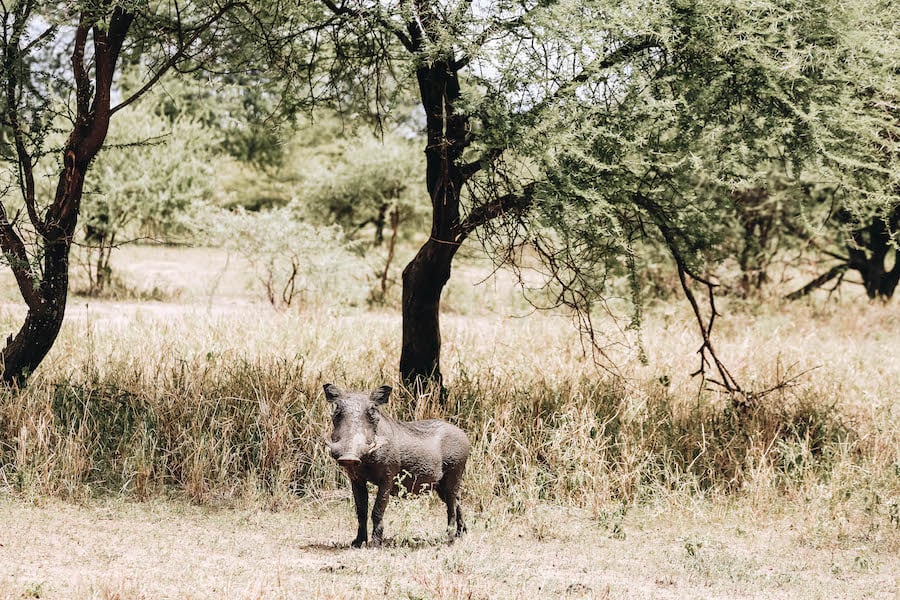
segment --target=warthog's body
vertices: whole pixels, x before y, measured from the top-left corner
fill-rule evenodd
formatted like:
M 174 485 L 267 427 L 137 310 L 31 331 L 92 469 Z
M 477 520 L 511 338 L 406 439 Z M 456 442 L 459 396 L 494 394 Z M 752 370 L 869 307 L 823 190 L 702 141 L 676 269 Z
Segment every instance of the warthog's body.
M 383 516 L 390 493 L 396 495 L 401 489 L 412 494 L 432 487 L 447 505 L 448 527 L 455 527 L 456 538 L 466 530 L 458 500 L 459 487 L 469 452 L 469 442 L 465 433 L 454 425 L 438 419 L 409 422 L 398 421 L 380 413 L 377 407 L 387 401 L 392 388 L 384 385 L 371 393 L 344 393 L 331 384 L 324 386 L 326 399 L 334 405 L 333 430 L 328 444 L 332 455 L 346 471 L 351 481 L 358 523 L 358 534 L 352 545 L 358 547 L 368 540 L 367 520 L 368 502 L 367 481 L 375 484 L 378 489 L 371 515 L 373 524 L 372 543 L 379 546 L 383 536 Z

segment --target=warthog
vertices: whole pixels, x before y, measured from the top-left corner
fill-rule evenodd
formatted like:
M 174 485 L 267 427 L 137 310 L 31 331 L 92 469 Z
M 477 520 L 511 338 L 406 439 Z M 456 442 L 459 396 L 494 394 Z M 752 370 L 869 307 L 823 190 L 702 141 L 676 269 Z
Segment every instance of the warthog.
M 372 512 L 372 545 L 380 545 L 383 538 L 383 517 L 390 493 L 395 495 L 401 490 L 415 494 L 432 487 L 446 504 L 449 530 L 455 525 L 454 537 L 459 537 L 466 529 L 458 499 L 459 487 L 469 452 L 469 440 L 461 429 L 445 421 L 436 419 L 408 422 L 399 421 L 381 413 L 378 407 L 388 401 L 392 387 L 382 386 L 370 393 L 345 393 L 328 383 L 324 388 L 326 399 L 334 405 L 332 435 L 326 441 L 333 456 L 347 473 L 351 482 L 358 523 L 358 533 L 351 546 L 359 547 L 368 541 L 367 520 L 368 500 L 367 481 L 376 484 L 377 492 Z

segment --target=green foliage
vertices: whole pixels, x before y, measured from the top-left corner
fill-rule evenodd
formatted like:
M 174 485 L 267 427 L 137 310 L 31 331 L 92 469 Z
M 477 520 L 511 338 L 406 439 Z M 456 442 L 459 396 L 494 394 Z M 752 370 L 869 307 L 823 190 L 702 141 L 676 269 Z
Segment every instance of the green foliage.
M 498 47 L 490 58 L 502 64 L 503 79 L 483 84 L 492 92 L 468 99 L 483 121 L 485 146 L 503 145 L 516 152 L 505 166 L 505 181 L 514 189 L 536 181 L 535 201 L 526 219 L 518 217 L 513 245 L 526 241 L 538 250 L 548 277 L 551 301 L 590 310 L 593 301 L 609 293 L 608 281 L 627 270 L 638 238 L 656 238 L 693 273 L 701 274 L 736 251 L 730 240 L 756 217 L 738 202 L 746 190 L 766 190 L 788 205 L 778 212 L 801 213 L 806 181 L 812 178 L 846 187 L 862 206 L 877 207 L 896 191 L 897 167 L 888 168 L 875 148 L 896 144 L 896 123 L 873 103 L 871 86 L 896 89 L 898 77 L 889 65 L 898 55 L 859 40 L 860 29 L 881 40 L 897 18 L 875 3 L 865 9 L 836 2 L 674 2 L 650 4 L 559 3 L 526 16 L 545 29 L 542 43 L 511 56 Z M 509 249 L 509 226 L 493 227 L 492 242 Z M 561 58 L 555 67 L 546 70 L 540 58 L 550 48 Z M 647 50 L 623 52 L 638 40 L 646 40 Z M 506 249 L 500 257 L 519 255 Z
M 132 225 L 136 225 L 136 233 L 148 235 L 165 235 L 176 231 L 181 215 L 193 201 L 208 199 L 213 189 L 216 160 L 213 150 L 218 141 L 211 130 L 190 116 L 181 116 L 170 122 L 142 107 L 125 110 L 111 131 L 106 150 L 99 155 L 93 167 L 97 177 L 98 188 L 84 203 L 85 226 L 112 235 Z
M 124 237 L 170 237 L 177 232 L 184 212 L 194 201 L 208 198 L 213 188 L 214 163 L 213 150 L 217 142 L 211 131 L 191 117 L 184 115 L 170 121 L 156 114 L 152 106 L 127 107 L 113 126 L 106 148 L 92 165 L 98 187 L 86 196 L 81 206 L 84 229 L 84 261 L 89 281 L 89 293 L 102 293 L 112 280 L 111 257 L 113 248 L 128 241 Z
M 292 119 L 286 119 L 279 113 L 278 98 L 270 81 L 263 85 L 257 80 L 244 77 L 231 76 L 214 80 L 186 78 L 166 80 L 165 93 L 154 102 L 154 113 L 171 121 L 188 118 L 198 122 L 211 131 L 216 131 L 216 149 L 244 164 L 265 172 L 276 170 L 286 161 L 285 139 L 292 131 Z M 142 70 L 136 68 L 125 73 L 123 87 L 137 88 L 142 82 Z
M 348 241 L 339 226 L 316 226 L 301 220 L 295 207 L 289 206 L 256 212 L 249 212 L 240 208 L 230 211 L 207 207 L 200 209 L 194 225 L 205 240 L 222 246 L 237 254 L 249 263 L 268 301 L 277 308 L 308 305 L 308 293 L 315 288 L 326 289 L 329 304 L 333 306 L 360 303 L 365 281 L 359 281 L 368 271 L 354 244 Z
M 420 189 L 418 173 L 422 165 L 421 151 L 408 140 L 395 133 L 387 133 L 381 138 L 365 131 L 345 138 L 338 146 L 334 162 L 306 176 L 303 201 L 309 213 L 323 222 L 339 222 L 349 234 L 369 224 L 375 225 L 375 242 L 381 242 L 388 210 L 398 210 L 403 221 L 420 212 L 426 203 L 425 191 Z

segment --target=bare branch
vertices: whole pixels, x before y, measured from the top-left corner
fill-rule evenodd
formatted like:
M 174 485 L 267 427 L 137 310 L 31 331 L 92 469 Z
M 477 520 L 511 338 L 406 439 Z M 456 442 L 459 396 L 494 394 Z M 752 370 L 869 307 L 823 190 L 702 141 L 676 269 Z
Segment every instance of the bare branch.
M 700 375 L 704 381 L 709 381 L 722 387 L 733 397 L 737 394 L 743 394 L 746 403 L 748 397 L 719 358 L 712 343 L 711 334 L 718 313 L 715 304 L 714 289 L 717 285 L 692 270 L 682 256 L 676 233 L 670 228 L 663 210 L 649 198 L 637 193 L 634 197 L 635 203 L 649 213 L 662 234 L 670 253 L 675 261 L 682 290 L 692 309 L 701 333 L 702 344 L 698 352 L 700 356 L 700 367 L 691 376 Z M 688 277 L 706 287 L 707 293 L 707 301 L 710 311 L 709 321 L 704 320 L 699 305 L 687 280 Z M 714 365 L 722 381 L 707 379 L 707 370 Z
M 76 87 L 76 104 L 78 124 L 84 126 L 84 121 L 88 116 L 91 91 L 91 86 L 84 60 L 84 54 L 87 38 L 91 25 L 86 15 L 82 13 L 75 35 L 75 43 L 71 60 Z
M 33 275 L 25 246 L 22 240 L 9 221 L 4 207 L 0 202 L 0 247 L 13 273 L 22 296 L 29 308 L 37 308 L 41 302 L 41 298 L 37 291 Z
M 489 41 L 493 36 L 507 33 L 513 28 L 522 25 L 525 21 L 529 13 L 524 13 L 514 18 L 503 21 L 498 20 L 493 22 L 487 27 L 480 34 L 471 45 L 475 49 L 479 48 Z M 455 71 L 467 66 L 471 61 L 473 57 L 470 53 L 458 59 L 451 64 Z
M 243 3 L 233 2 L 224 5 L 214 14 L 195 28 L 190 36 L 180 44 L 178 50 L 161 65 L 145 84 L 128 98 L 109 110 L 111 115 L 133 103 L 145 94 L 171 69 L 181 60 L 186 57 L 191 46 L 201 35 L 207 31 L 226 13 Z M 183 33 L 179 22 L 179 37 Z
M 94 101 L 94 111 L 109 111 L 109 91 L 112 85 L 112 81 L 117 60 L 129 29 L 134 19 L 134 14 L 117 7 L 113 12 L 108 29 L 105 31 L 95 24 L 93 28 L 96 66 L 95 70 L 96 94 Z
M 796 300 L 805 296 L 824 285 L 833 279 L 845 273 L 850 267 L 849 263 L 844 263 L 835 266 L 825 273 L 816 278 L 801 288 L 784 296 L 789 300 Z
M 410 36 L 389 19 L 379 12 L 375 12 L 359 8 L 352 8 L 343 3 L 339 5 L 332 0 L 322 0 L 323 4 L 333 13 L 338 16 L 345 15 L 360 19 L 369 19 L 373 20 L 396 37 L 409 52 L 417 52 L 420 48 L 420 44 L 416 44 Z
M 455 241 L 461 242 L 477 228 L 502 215 L 513 212 L 521 212 L 532 204 L 536 187 L 536 181 L 526 185 L 521 192 L 508 194 L 496 198 L 486 203 L 474 207 L 467 217 L 460 223 Z

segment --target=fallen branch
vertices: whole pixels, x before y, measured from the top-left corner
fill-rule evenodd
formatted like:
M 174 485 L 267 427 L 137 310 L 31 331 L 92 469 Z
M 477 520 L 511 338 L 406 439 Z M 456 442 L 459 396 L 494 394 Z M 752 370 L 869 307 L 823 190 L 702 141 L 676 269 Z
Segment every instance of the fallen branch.
M 839 276 L 843 276 L 850 266 L 847 262 L 833 267 L 827 272 L 816 278 L 801 288 L 792 292 L 784 297 L 789 300 L 797 300 L 809 294 L 813 291 L 821 287 L 833 279 Z

